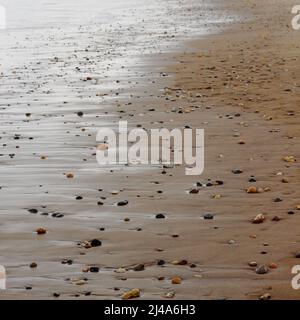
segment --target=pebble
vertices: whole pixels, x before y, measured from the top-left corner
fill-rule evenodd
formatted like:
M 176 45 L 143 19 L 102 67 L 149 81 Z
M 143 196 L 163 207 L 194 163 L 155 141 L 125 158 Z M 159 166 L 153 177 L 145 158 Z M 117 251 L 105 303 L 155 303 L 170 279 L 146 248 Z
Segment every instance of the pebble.
M 45 228 L 41 227 L 37 229 L 36 232 L 39 236 L 40 235 L 46 234 L 47 230 Z
M 261 265 L 257 267 L 255 271 L 257 274 L 265 274 L 269 272 L 269 268 L 265 265 Z
M 37 263 L 33 262 L 30 264 L 30 268 L 37 268 Z
M 93 266 L 89 268 L 89 271 L 93 273 L 98 273 L 99 271 L 99 267 Z
M 116 273 L 125 273 L 127 270 L 124 268 L 119 268 L 113 271 Z
M 232 170 L 232 173 L 235 174 L 239 174 L 243 173 L 243 171 L 238 169 L 234 170 Z
M 156 219 L 164 219 L 165 217 L 165 215 L 161 213 L 156 215 Z
M 277 222 L 281 220 L 281 218 L 277 216 L 275 216 L 272 218 L 272 222 L 273 221 Z
M 173 285 L 174 284 L 181 284 L 182 280 L 180 277 L 173 277 L 171 281 Z
M 119 206 L 126 206 L 128 203 L 128 201 L 126 200 L 122 201 L 121 201 L 116 204 Z
M 92 247 L 97 247 L 102 245 L 102 242 L 101 241 L 97 239 L 94 239 L 90 241 L 90 243 Z
M 271 299 L 271 295 L 268 293 L 267 293 L 263 294 L 263 295 L 259 297 L 259 300 L 270 300 Z
M 143 264 L 139 264 L 137 265 L 132 269 L 135 271 L 144 271 L 145 269 L 145 265 Z
M 267 266 L 271 269 L 277 269 L 278 267 L 278 265 L 277 264 L 272 262 L 273 263 L 271 263 Z
M 28 209 L 28 212 L 33 214 L 37 214 L 38 212 L 38 210 L 36 209 Z
M 295 258 L 300 258 L 300 252 L 298 252 L 295 254 Z
M 252 187 L 247 187 L 249 188 L 245 191 L 250 194 L 257 193 L 258 193 L 258 191 L 257 187 L 251 186 Z
M 251 261 L 253 262 L 249 262 L 248 265 L 251 267 L 257 267 L 257 262 Z
M 129 291 L 124 293 L 122 296 L 122 299 L 126 300 L 134 298 L 136 298 L 140 297 L 140 289 L 133 289 Z
M 207 220 L 211 220 L 214 219 L 214 215 L 210 213 L 207 213 L 203 215 L 203 218 Z
M 294 156 L 287 156 L 283 157 L 283 160 L 286 162 L 293 163 L 291 162 L 296 162 L 296 158 L 295 160 Z
M 257 224 L 261 223 L 265 221 L 265 216 L 262 214 L 258 214 L 253 220 L 252 222 L 256 224 Z
M 64 217 L 64 214 L 58 213 L 54 213 L 53 212 L 52 217 L 56 218 L 60 218 Z
M 163 296 L 163 297 L 168 298 L 174 298 L 175 296 L 175 292 L 173 291 L 172 291 L 165 293 Z

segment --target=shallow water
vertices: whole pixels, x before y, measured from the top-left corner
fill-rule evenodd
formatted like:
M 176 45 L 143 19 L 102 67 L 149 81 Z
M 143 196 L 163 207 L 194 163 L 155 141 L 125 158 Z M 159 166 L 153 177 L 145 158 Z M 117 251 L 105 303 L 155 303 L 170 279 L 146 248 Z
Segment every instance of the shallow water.
M 177 45 L 181 40 L 211 31 L 214 26 L 226 23 L 232 19 L 225 13 L 212 11 L 213 7 L 208 0 L 150 0 L 146 1 L 138 0 L 88 0 L 84 1 L 78 0 L 0 0 L 0 4 L 6 8 L 6 30 L 0 30 L 0 62 L 4 68 L 6 64 L 10 66 L 23 62 L 30 55 L 34 55 L 34 59 L 38 59 L 38 56 L 46 54 L 50 57 L 63 50 L 65 52 L 70 46 L 74 45 L 80 49 L 84 45 L 94 47 L 101 50 L 102 56 L 108 57 L 110 61 L 115 60 L 129 64 L 129 60 L 142 54 L 154 54 L 163 50 L 170 50 L 170 46 Z

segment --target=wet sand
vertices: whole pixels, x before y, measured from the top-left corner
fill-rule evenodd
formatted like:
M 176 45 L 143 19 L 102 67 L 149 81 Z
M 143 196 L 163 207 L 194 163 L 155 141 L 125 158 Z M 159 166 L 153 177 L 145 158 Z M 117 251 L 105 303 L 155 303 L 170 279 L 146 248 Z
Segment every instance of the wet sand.
M 292 1 L 280 1 L 264 1 L 215 2 L 216 9 L 243 17 L 240 22 L 232 23 L 228 29 L 195 41 L 186 42 L 178 52 L 143 56 L 143 61 L 123 77 L 121 72 L 114 79 L 120 81 L 113 89 L 110 83 L 106 88 L 101 75 L 87 72 L 77 77 L 72 73 L 80 54 L 80 62 L 88 55 L 83 51 L 72 57 L 73 51 L 62 51 L 58 59 L 30 65 L 30 71 L 12 70 L 1 79 L 1 110 L 1 184 L 0 263 L 6 267 L 8 291 L 0 291 L 1 299 L 121 299 L 123 293 L 136 287 L 141 290 L 141 299 L 257 299 L 267 293 L 274 299 L 299 299 L 299 292 L 291 288 L 291 268 L 299 262 L 294 253 L 300 252 L 299 211 L 295 207 L 300 204 L 299 183 L 299 87 L 299 34 L 290 27 Z M 100 125 L 115 127 L 120 119 L 129 121 L 130 127 L 159 128 L 180 128 L 187 126 L 205 129 L 205 172 L 199 177 L 184 175 L 184 168 L 124 167 L 111 170 L 97 166 L 95 155 L 95 135 Z M 256 274 L 256 266 L 249 266 L 249 261 L 269 267 L 267 274 Z M 61 72 L 62 81 L 47 79 L 47 68 L 52 65 L 50 72 Z M 82 243 L 94 239 L 101 240 L 102 246 L 83 248 Z M 259 214 L 264 214 L 266 219 L 260 225 L 251 222 Z M 128 205 L 119 208 L 115 203 L 127 199 Z M 40 227 L 45 228 L 47 234 L 37 235 L 35 231 Z M 287 162 L 282 159 L 287 156 L 294 156 L 297 162 Z M 181 277 L 181 284 L 172 284 L 172 277 Z M 246 193 L 247 188 L 254 186 L 259 193 Z M 36 84 L 39 77 L 46 83 L 41 89 Z M 213 219 L 203 219 L 206 213 L 213 213 Z M 163 213 L 166 219 L 155 219 L 158 213 Z M 51 98 L 46 99 L 47 90 L 53 91 Z M 7 103 L 15 103 L 11 110 Z M 69 172 L 74 178 L 66 178 Z M 196 188 L 198 193 L 189 193 Z

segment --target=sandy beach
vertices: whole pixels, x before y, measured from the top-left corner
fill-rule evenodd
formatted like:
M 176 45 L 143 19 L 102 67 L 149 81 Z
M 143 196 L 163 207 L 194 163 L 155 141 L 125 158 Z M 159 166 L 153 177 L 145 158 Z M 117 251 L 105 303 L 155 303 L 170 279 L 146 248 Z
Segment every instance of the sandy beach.
M 12 28 L 0 33 L 0 264 L 6 268 L 7 290 L 0 290 L 0 299 L 122 299 L 123 294 L 135 288 L 141 290 L 138 299 L 198 299 L 202 300 L 245 299 L 300 299 L 300 291 L 292 288 L 292 267 L 300 263 L 300 219 L 299 76 L 300 32 L 291 28 L 291 9 L 295 3 L 289 0 L 193 1 L 180 1 L 151 1 L 145 6 L 130 1 L 121 9 L 117 0 L 103 10 L 86 10 L 78 21 L 57 12 L 63 12 L 69 3 L 56 7 L 43 19 L 33 15 L 32 25 L 17 18 L 12 19 Z M 110 168 L 99 166 L 96 160 L 96 133 L 100 127 L 116 127 L 119 120 L 127 120 L 131 128 L 205 128 L 205 170 L 201 176 L 186 176 L 183 166 L 125 166 Z M 77 2 L 73 10 L 81 12 Z M 261 221 L 253 223 L 258 214 Z M 124 206 L 117 205 L 121 201 L 126 201 Z M 122 17 L 120 24 L 114 17 Z M 159 213 L 165 219 L 157 219 Z

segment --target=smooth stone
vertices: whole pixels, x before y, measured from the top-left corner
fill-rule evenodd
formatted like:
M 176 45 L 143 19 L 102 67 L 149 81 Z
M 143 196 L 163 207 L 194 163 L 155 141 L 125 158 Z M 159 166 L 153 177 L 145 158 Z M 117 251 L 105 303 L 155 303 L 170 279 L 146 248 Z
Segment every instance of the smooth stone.
M 207 213 L 203 215 L 203 218 L 206 220 L 210 220 L 214 219 L 214 215 L 210 213 Z

